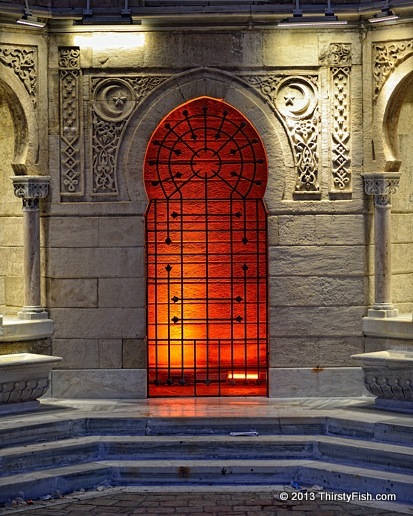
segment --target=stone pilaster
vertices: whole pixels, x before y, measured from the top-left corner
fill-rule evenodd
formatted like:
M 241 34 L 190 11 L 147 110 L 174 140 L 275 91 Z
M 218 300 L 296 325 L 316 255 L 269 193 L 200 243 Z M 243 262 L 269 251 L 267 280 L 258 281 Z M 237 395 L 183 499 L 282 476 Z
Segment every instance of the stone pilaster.
M 22 199 L 23 207 L 24 266 L 24 305 L 21 312 L 18 315 L 20 319 L 47 319 L 49 314 L 41 307 L 40 270 L 40 216 L 39 205 L 40 199 L 44 198 L 48 195 L 50 178 L 42 176 L 14 176 L 12 178 L 14 189 L 14 193 L 17 197 Z
M 374 278 L 375 282 L 374 287 L 374 303 L 372 308 L 368 312 L 369 317 L 398 317 L 398 310 L 394 308 L 391 292 L 391 195 L 395 193 L 399 185 L 400 178 L 400 174 L 392 172 L 384 172 L 382 173 L 369 173 L 363 174 L 366 194 L 374 196 Z

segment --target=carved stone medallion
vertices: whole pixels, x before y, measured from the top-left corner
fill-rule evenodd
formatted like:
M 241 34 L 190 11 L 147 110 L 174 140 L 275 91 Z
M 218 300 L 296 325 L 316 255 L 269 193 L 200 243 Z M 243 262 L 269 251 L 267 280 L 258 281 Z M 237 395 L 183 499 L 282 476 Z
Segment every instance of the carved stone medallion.
M 107 121 L 118 122 L 124 120 L 130 115 L 134 108 L 135 102 L 135 94 L 132 88 L 127 82 L 120 79 L 109 79 L 99 84 L 94 93 L 94 97 L 93 106 L 95 111 L 100 118 Z

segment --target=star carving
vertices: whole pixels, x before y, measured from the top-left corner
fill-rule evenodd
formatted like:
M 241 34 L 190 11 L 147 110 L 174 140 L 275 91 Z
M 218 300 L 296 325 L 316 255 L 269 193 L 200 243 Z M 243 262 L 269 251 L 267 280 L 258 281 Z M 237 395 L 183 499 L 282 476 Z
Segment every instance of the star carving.
M 284 97 L 286 107 L 287 106 L 293 106 L 294 104 L 295 96 L 290 90 Z
M 127 100 L 127 96 L 122 95 L 122 91 L 118 91 L 116 95 L 112 96 L 112 99 L 116 107 L 121 107 L 122 109 L 124 105 Z

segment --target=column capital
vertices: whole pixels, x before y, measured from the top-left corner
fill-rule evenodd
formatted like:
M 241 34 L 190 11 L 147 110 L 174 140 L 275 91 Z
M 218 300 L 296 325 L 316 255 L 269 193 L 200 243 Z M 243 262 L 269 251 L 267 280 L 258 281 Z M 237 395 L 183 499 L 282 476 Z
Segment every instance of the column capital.
M 15 196 L 22 199 L 23 203 L 23 210 L 39 210 L 39 199 L 44 198 L 48 195 L 50 180 L 50 176 L 13 176 L 11 179 L 13 183 L 14 191 Z
M 365 173 L 361 175 L 364 179 L 365 191 L 367 195 L 379 196 L 379 205 L 385 204 L 383 198 L 395 193 L 399 187 L 401 174 L 396 172 L 378 172 L 376 173 Z

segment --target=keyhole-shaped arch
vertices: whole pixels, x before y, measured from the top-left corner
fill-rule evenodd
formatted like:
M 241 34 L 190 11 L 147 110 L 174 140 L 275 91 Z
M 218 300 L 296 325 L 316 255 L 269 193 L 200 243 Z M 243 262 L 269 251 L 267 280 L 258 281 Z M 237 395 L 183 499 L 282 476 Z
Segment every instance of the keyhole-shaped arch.
M 267 178 L 267 159 L 261 139 L 252 124 L 237 110 L 225 102 L 207 97 L 201 97 L 185 104 L 172 111 L 159 125 L 153 134 L 147 148 L 144 170 L 145 185 L 150 202 L 146 215 L 148 321 L 149 394 L 153 396 L 178 395 L 265 395 L 267 374 L 267 243 L 266 214 L 263 199 Z

